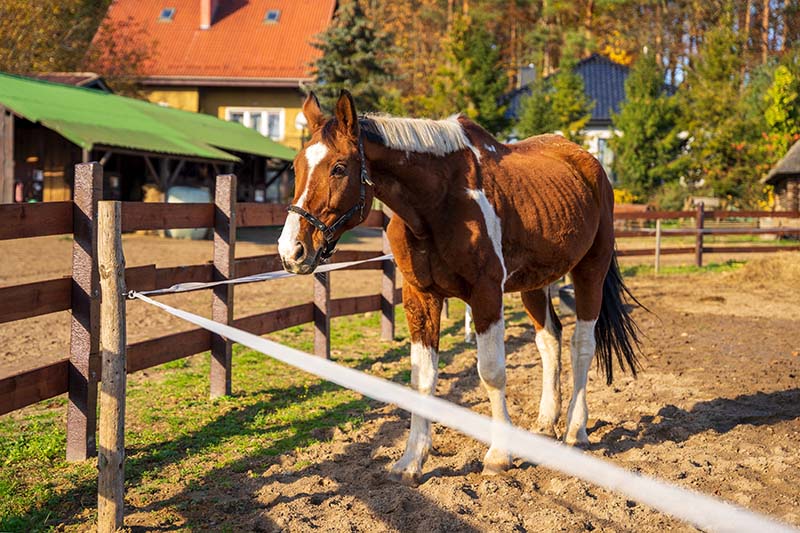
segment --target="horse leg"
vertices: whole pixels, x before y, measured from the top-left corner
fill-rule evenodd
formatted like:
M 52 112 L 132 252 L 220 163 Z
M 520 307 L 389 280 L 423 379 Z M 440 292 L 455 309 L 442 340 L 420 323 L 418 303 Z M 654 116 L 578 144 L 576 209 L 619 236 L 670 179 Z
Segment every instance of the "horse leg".
M 505 396 L 506 374 L 505 365 L 504 325 L 502 291 L 501 287 L 486 284 L 482 287 L 477 287 L 473 290 L 472 305 L 475 328 L 477 333 L 478 373 L 489 397 L 493 420 L 510 423 Z M 511 456 L 502 444 L 494 439 L 484 458 L 484 474 L 494 474 L 507 470 L 511 465 Z
M 471 307 L 467 303 L 465 310 L 464 326 L 465 328 L 465 342 L 471 344 L 475 344 L 475 335 L 472 328 L 472 311 Z
M 412 343 L 411 350 L 411 386 L 422 394 L 430 395 L 434 393 L 438 371 L 438 350 L 441 313 L 443 301 L 441 297 L 419 290 L 404 282 L 403 291 L 403 301 Z M 405 451 L 402 457 L 391 469 L 390 478 L 411 485 L 418 485 L 423 465 L 428 456 L 432 444 L 431 436 L 430 421 L 412 413 L 410 432 Z
M 571 341 L 571 359 L 573 375 L 573 391 L 567 415 L 567 427 L 564 440 L 569 445 L 588 445 L 586 426 L 588 418 L 588 409 L 586 397 L 586 388 L 589 368 L 596 349 L 595 328 L 602 304 L 603 286 L 609 260 L 594 257 L 584 259 L 572 271 L 576 303 L 576 326 Z M 605 268 L 598 267 L 598 263 L 605 263 Z
M 560 383 L 561 363 L 561 323 L 553 307 L 549 292 L 549 286 L 538 290 L 521 292 L 522 300 L 527 313 L 533 324 L 536 331 L 535 341 L 542 360 L 542 392 L 538 417 L 533 431 L 556 438 L 556 431 L 555 427 L 559 419 L 561 408 L 561 387 Z

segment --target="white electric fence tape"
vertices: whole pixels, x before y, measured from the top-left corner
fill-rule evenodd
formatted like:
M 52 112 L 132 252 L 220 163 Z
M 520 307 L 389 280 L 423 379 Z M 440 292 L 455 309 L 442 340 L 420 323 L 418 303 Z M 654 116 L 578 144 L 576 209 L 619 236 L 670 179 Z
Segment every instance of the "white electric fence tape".
M 205 289 L 223 285 L 232 285 L 279 279 L 295 276 L 296 274 L 281 270 L 231 279 L 212 282 L 191 282 L 176 284 L 167 288 L 145 291 L 129 291 L 128 296 L 133 297 L 134 293 L 142 295 L 158 295 L 187 292 Z M 314 273 L 322 273 L 346 268 L 365 263 L 378 261 L 393 260 L 393 254 L 387 254 L 363 260 L 325 264 L 318 267 Z
M 292 366 L 382 402 L 391 404 L 461 432 L 487 444 L 491 444 L 493 437 L 515 456 L 620 493 L 704 530 L 720 532 L 798 532 L 793 527 L 712 497 L 625 470 L 610 463 L 566 446 L 548 438 L 533 434 L 505 423 L 494 422 L 489 418 L 435 397 L 422 395 L 404 386 L 351 369 L 246 332 L 161 303 L 139 293 L 130 295 L 157 307 L 175 316 Z

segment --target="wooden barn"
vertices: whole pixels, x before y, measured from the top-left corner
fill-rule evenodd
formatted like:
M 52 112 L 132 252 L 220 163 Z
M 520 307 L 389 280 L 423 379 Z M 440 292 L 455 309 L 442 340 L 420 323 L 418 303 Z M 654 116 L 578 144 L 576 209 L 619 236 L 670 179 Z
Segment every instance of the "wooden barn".
M 290 167 L 295 151 L 237 123 L 227 122 L 211 116 L 179 110 L 95 90 L 0 73 L 0 203 L 68 200 L 72 199 L 73 167 L 78 162 L 99 161 L 104 167 L 104 196 L 109 199 L 163 201 L 171 187 L 182 186 L 212 192 L 215 174 L 234 171 L 239 177 L 239 201 L 277 201 L 283 198 L 267 198 L 266 192 L 272 182 L 285 182 L 284 195 L 289 193 Z
M 767 184 L 774 186 L 775 204 L 775 210 L 780 211 L 796 211 L 800 210 L 800 140 L 792 146 L 781 160 L 774 167 L 763 181 Z

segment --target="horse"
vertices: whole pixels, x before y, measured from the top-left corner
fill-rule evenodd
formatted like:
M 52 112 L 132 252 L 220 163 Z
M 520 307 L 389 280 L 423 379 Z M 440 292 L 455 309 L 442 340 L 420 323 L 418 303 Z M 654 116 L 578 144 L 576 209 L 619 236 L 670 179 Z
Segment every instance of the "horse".
M 612 188 L 601 164 L 583 148 L 557 135 L 538 135 L 513 144 L 502 144 L 478 124 L 460 115 L 438 120 L 369 115 L 359 116 L 351 93 L 342 91 L 332 116 L 325 116 L 315 95 L 310 92 L 302 108 L 312 135 L 294 161 L 297 190 L 277 244 L 285 271 L 309 275 L 334 252 L 338 237 L 364 220 L 375 197 L 394 212 L 386 231 L 397 266 L 403 275 L 402 297 L 410 334 L 411 386 L 424 395 L 434 394 L 437 379 L 440 318 L 444 297 L 460 298 L 470 306 L 477 340 L 477 370 L 489 398 L 493 420 L 507 422 L 503 293 L 518 292 L 535 329 L 535 342 L 542 359 L 543 390 L 534 430 L 554 438 L 561 411 L 561 324 L 550 299 L 549 286 L 569 272 L 574 284 L 577 318 L 571 345 L 573 388 L 566 419 L 565 444 L 581 446 L 588 445 L 586 384 L 593 355 L 610 385 L 613 378 L 613 359 L 636 375 L 639 349 L 638 329 L 625 305 L 631 295 L 621 278 L 615 251 Z M 430 421 L 412 413 L 408 442 L 401 459 L 391 467 L 390 478 L 416 486 L 432 444 Z M 512 458 L 501 442 L 492 442 L 484 458 L 484 474 L 496 474 L 512 467 Z

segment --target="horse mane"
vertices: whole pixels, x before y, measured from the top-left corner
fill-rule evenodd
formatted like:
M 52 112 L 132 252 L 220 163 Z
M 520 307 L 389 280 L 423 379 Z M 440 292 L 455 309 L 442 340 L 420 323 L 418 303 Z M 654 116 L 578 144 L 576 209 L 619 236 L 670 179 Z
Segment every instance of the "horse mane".
M 392 149 L 434 155 L 439 157 L 465 149 L 473 149 L 472 145 L 458 119 L 458 114 L 443 120 L 393 117 L 379 114 L 368 114 L 359 118 L 360 127 L 368 139 L 372 140 Z

